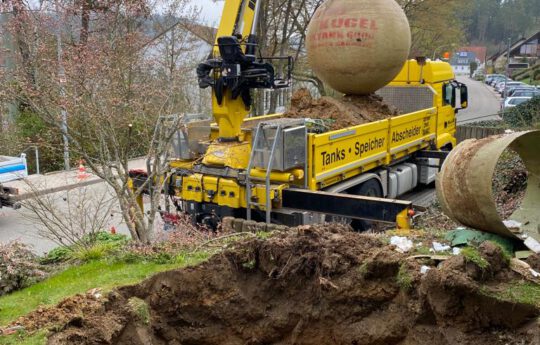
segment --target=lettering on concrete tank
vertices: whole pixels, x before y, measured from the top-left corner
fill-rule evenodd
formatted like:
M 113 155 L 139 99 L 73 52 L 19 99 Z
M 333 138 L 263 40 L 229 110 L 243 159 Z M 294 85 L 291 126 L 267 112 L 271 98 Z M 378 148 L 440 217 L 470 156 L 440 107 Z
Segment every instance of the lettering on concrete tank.
M 321 47 L 339 47 L 350 46 L 372 48 L 378 28 L 377 20 L 361 17 L 353 17 L 346 15 L 329 19 L 325 19 L 321 20 L 317 31 L 311 37 L 309 41 L 312 42 L 312 48 Z

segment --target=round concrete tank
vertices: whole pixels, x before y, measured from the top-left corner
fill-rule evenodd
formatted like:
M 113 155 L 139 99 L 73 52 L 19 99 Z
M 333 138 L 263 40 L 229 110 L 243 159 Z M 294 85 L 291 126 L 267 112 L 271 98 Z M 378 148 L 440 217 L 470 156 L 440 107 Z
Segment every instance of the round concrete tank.
M 410 28 L 406 15 L 398 4 L 393 0 L 328 0 L 318 8 L 308 28 L 306 43 L 309 63 L 315 74 L 334 89 L 345 94 L 352 94 L 359 95 L 372 93 L 389 83 L 400 71 L 409 55 L 411 40 Z

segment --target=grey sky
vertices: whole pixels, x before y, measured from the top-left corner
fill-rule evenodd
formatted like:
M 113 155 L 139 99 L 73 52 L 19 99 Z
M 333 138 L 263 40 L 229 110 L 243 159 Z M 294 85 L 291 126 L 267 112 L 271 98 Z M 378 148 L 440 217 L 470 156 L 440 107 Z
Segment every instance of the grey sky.
M 192 4 L 197 6 L 201 8 L 201 21 L 208 25 L 216 26 L 217 28 L 220 19 L 224 1 L 219 1 L 215 2 L 211 0 L 192 0 Z

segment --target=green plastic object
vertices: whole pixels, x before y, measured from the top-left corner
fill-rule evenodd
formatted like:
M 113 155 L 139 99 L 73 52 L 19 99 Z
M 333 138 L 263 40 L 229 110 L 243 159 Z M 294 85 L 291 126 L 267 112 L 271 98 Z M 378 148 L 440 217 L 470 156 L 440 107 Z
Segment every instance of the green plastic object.
M 494 242 L 498 244 L 509 254 L 513 254 L 517 244 L 518 244 L 518 240 L 513 239 L 501 236 L 495 234 L 477 231 L 465 228 L 458 228 L 458 229 L 448 232 L 444 238 L 450 242 L 452 247 L 459 246 L 478 245 L 485 241 L 490 241 Z
M 522 251 L 517 251 L 515 252 L 515 256 L 517 259 L 524 260 L 528 258 L 530 256 L 534 254 L 534 252 L 529 250 L 524 250 Z

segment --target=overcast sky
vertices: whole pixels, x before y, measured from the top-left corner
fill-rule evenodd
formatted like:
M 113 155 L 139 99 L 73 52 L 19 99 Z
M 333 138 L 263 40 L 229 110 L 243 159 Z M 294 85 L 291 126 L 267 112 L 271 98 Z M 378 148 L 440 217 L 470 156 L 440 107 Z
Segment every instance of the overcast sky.
M 204 24 L 211 25 L 216 27 L 219 25 L 219 21 L 221 16 L 222 9 L 225 1 L 219 1 L 215 2 L 211 0 L 192 0 L 193 5 L 195 5 L 201 8 L 201 22 L 206 23 Z

